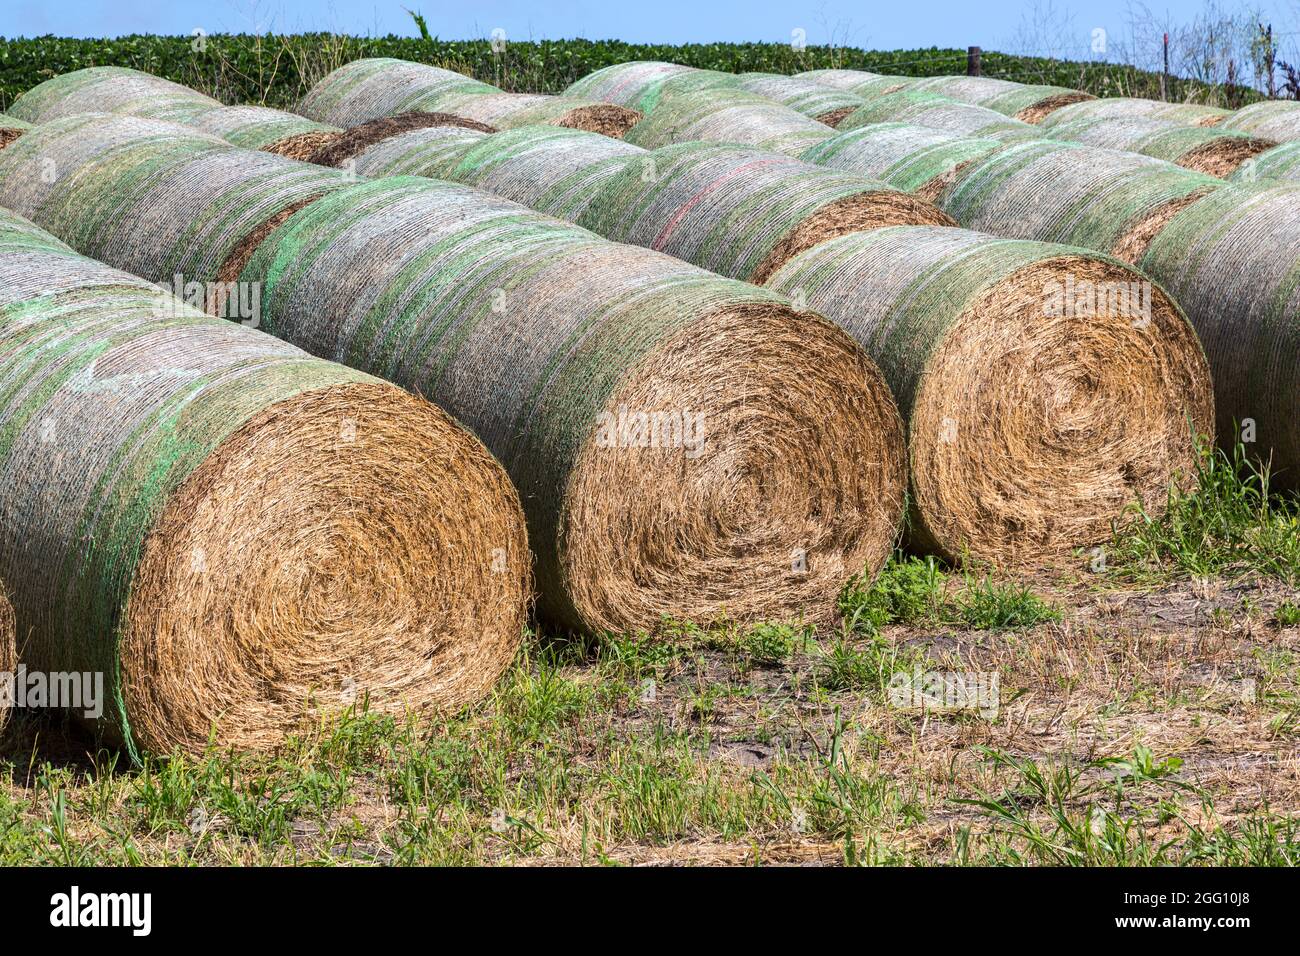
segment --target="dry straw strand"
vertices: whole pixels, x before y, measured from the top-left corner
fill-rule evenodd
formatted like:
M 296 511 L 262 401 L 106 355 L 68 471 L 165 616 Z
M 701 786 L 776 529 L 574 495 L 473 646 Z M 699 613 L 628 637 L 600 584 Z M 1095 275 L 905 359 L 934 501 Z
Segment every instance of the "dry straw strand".
M 522 513 L 509 481 L 481 444 L 436 408 L 380 380 L 313 357 L 268 335 L 196 312 L 147 282 L 82 257 L 8 213 L 0 220 L 0 556 L 28 666 L 36 672 L 102 675 L 102 716 L 78 714 L 130 754 L 203 751 L 212 735 L 219 746 L 263 749 L 356 699 L 383 713 L 447 713 L 483 696 L 512 659 L 524 628 L 530 579 Z

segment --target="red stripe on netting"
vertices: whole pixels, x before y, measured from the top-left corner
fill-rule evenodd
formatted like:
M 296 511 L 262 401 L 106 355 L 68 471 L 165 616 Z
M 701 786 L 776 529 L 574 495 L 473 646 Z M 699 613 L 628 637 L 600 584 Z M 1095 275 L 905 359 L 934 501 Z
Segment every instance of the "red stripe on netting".
M 662 246 L 684 217 L 701 201 L 728 181 L 746 172 L 766 166 L 789 161 L 786 157 L 775 157 L 753 161 L 736 168 L 711 183 L 695 195 L 677 211 L 656 237 L 651 247 L 657 251 L 662 251 Z

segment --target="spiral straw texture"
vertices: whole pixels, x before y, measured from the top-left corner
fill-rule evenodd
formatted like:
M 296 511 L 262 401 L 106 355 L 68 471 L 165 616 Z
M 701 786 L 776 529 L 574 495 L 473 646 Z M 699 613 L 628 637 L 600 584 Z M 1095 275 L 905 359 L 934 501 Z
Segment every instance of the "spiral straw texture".
M 909 77 L 877 74 L 864 71 L 841 69 L 821 69 L 796 74 L 796 78 L 807 79 L 829 87 L 853 93 L 865 99 L 870 99 L 898 91 L 909 86 L 915 81 L 915 77 Z
M 797 157 L 813 145 L 834 136 L 834 131 L 826 125 L 768 99 L 736 89 L 718 89 L 666 94 L 649 114 L 626 135 L 627 142 L 650 149 L 690 141 L 707 141 L 741 144 Z
M 1195 171 L 1222 178 L 1230 176 L 1242 163 L 1277 144 L 1272 141 L 1219 127 L 1210 128 L 1174 125 L 1162 121 L 1136 118 L 1124 119 L 1083 119 L 1055 124 L 1046 132 L 1053 139 L 1076 142 L 1095 147 L 1132 152 L 1164 160 Z
M 1300 104 L 1293 100 L 1266 100 L 1241 108 L 1223 119 L 1219 125 L 1222 129 L 1233 130 L 1280 142 L 1300 141 Z
M 313 351 L 368 369 L 433 398 L 475 430 L 508 468 L 526 503 L 544 610 L 566 625 L 613 632 L 652 627 L 665 616 L 694 621 L 833 617 L 836 593 L 850 574 L 883 563 L 900 525 L 903 492 L 901 424 L 879 373 L 848 336 L 821 318 L 796 314 L 784 301 L 751 286 L 724 280 L 666 256 L 601 240 L 591 233 L 466 187 L 406 177 L 370 181 L 324 198 L 293 216 L 258 247 L 243 277 L 264 279 L 272 331 Z
M 345 709 L 354 695 L 379 712 L 431 715 L 458 708 L 484 695 L 512 658 L 525 625 L 529 577 L 523 519 L 513 488 L 481 444 L 434 407 L 378 379 L 312 357 L 285 342 L 189 308 L 149 283 L 86 259 L 7 213 L 0 217 L 0 546 L 0 567 L 16 614 L 24 661 L 32 671 L 102 675 L 102 716 L 73 711 L 130 754 L 203 751 L 211 736 L 219 746 L 268 749 L 324 712 Z
M 186 122 L 205 113 L 222 107 L 221 103 L 190 88 L 147 73 L 124 67 L 105 66 L 81 69 L 54 77 L 23 93 L 8 110 L 11 114 L 30 123 L 44 123 L 72 115 L 99 112 L 123 113 L 181 122 Z
M 1258 181 L 1276 180 L 1281 181 L 1300 181 L 1300 140 L 1291 140 L 1280 144 L 1245 161 L 1230 177 L 1231 181 L 1241 184 L 1249 184 Z
M 637 112 L 605 102 L 583 101 L 573 97 L 507 93 L 495 87 L 445 69 L 391 58 L 369 58 L 350 62 L 322 78 L 303 99 L 298 110 L 308 118 L 346 128 L 385 117 L 394 117 L 411 112 L 449 112 L 499 129 L 545 122 L 620 137 L 641 117 Z
M 1172 216 L 1207 193 L 1225 185 L 1223 181 L 1144 156 L 1065 143 L 1031 141 L 1011 144 L 983 159 L 969 164 L 935 200 L 938 206 L 967 228 L 999 236 L 1063 243 L 1112 254 L 1130 264 L 1139 260 L 1149 241 Z
M 1040 125 L 1045 129 L 1082 119 L 1101 120 L 1148 119 L 1179 125 L 1206 127 L 1218 125 L 1232 115 L 1231 111 L 1206 105 L 1186 103 L 1174 103 L 1137 98 L 1115 97 L 1086 100 L 1057 109 L 1040 121 Z
M 1141 274 L 1107 257 L 1054 245 L 997 239 L 964 230 L 901 226 L 843 236 L 804 252 L 778 271 L 768 286 L 804 302 L 843 325 L 875 357 L 898 399 L 907 427 L 915 544 L 955 559 L 966 557 L 1012 566 L 1052 565 L 1070 557 L 1072 550 L 1104 542 L 1135 499 L 1158 514 L 1165 505 L 1170 481 L 1193 473 L 1196 430 L 1206 434 L 1213 428 L 1213 400 L 1205 358 L 1194 332 L 1171 299 L 1153 288 L 1147 322 L 1097 296 L 1086 307 L 1076 291 L 1142 283 Z
M 900 123 L 882 123 L 869 125 L 845 132 L 812 147 L 802 157 L 805 161 L 870 177 L 932 201 L 952 182 L 959 171 L 969 164 L 982 159 L 1002 148 L 1004 144 L 996 140 L 966 137 L 926 127 Z
M 945 75 L 922 78 L 915 81 L 910 88 L 937 93 L 956 100 L 984 107 L 1030 124 L 1039 123 L 1048 115 L 1065 106 L 1094 99 L 1092 95 L 1082 91 L 1052 85 L 1026 84 L 995 78 L 979 76 Z
M 1300 202 L 1300 187 L 1289 185 L 1228 185 L 1179 214 L 1155 238 L 1140 265 L 1184 305 L 1206 347 L 1215 379 L 1220 433 L 1228 446 L 1244 439 L 1251 442 L 1246 447 L 1267 461 L 1271 456 L 1277 487 L 1300 488 L 1300 319 L 1300 225 L 1295 212 Z
M 1032 138 L 1037 135 L 1033 127 L 987 108 L 966 103 L 933 93 L 919 90 L 913 86 L 896 92 L 874 98 L 842 120 L 838 128 L 842 130 L 852 130 L 866 125 L 889 122 L 900 122 L 932 128 L 967 136 L 1021 135 Z

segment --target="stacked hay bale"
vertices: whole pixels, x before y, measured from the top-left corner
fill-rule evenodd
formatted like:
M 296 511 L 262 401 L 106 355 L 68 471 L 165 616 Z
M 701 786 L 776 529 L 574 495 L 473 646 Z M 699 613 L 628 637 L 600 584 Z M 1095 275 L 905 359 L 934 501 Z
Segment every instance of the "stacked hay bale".
M 193 310 L 149 283 L 82 257 L 7 212 L 0 217 L 0 563 L 15 613 L 24 661 L 33 671 L 84 675 L 86 697 L 74 712 L 130 754 L 203 751 L 211 736 L 218 746 L 269 749 L 325 712 L 345 710 L 355 699 L 380 712 L 428 716 L 456 709 L 483 696 L 515 655 L 525 623 L 530 578 L 523 518 L 515 490 L 481 444 L 436 408 L 387 383 L 317 358 L 262 333 Z
M 1004 147 L 999 140 L 965 137 L 926 127 L 900 123 L 882 123 L 868 125 L 842 133 L 807 150 L 801 158 L 808 162 L 859 174 L 876 179 L 933 202 L 968 164 L 982 159 Z
M 13 115 L 30 123 L 42 123 L 72 115 L 96 112 L 124 113 L 185 123 L 222 106 L 220 102 L 187 87 L 144 72 L 122 67 L 105 66 L 87 68 L 60 75 L 44 82 L 22 94 L 9 110 Z
M 1029 124 L 1037 124 L 1050 114 L 1069 105 L 1094 99 L 1092 95 L 1085 92 L 1052 85 L 1019 83 L 1002 79 L 979 76 L 947 75 L 922 78 L 914 81 L 910 88 L 937 93 L 955 100 L 985 107 Z
M 832 127 L 836 127 L 852 112 L 865 104 L 867 99 L 849 91 L 836 89 L 809 79 L 769 73 L 745 73 L 737 76 L 737 86 L 747 92 L 767 98 Z
M 1038 135 L 1030 125 L 981 106 L 970 104 L 912 87 L 874 98 L 841 121 L 838 129 L 851 130 L 867 125 L 889 122 L 900 122 L 942 130 L 966 136 L 1001 138 L 1032 138 Z
M 1011 144 L 965 167 L 936 198 L 937 205 L 965 227 L 995 235 L 1063 243 L 1108 253 L 1133 264 L 1140 259 L 1149 241 L 1174 214 L 1224 184 L 1222 180 L 1144 156 L 1065 143 L 1030 141 Z
M 335 142 L 344 134 L 338 127 L 318 123 L 293 113 L 259 106 L 244 105 L 224 107 L 199 115 L 188 125 L 245 149 L 262 150 L 297 159 L 306 160 L 319 151 Z
M 1231 111 L 1206 105 L 1187 103 L 1175 103 L 1128 97 L 1108 97 L 1071 104 L 1056 110 L 1040 120 L 1039 125 L 1046 129 L 1080 120 L 1116 120 L 1139 119 L 1152 120 L 1177 125 L 1208 127 L 1219 125 L 1232 115 Z
M 932 211 L 899 203 L 896 196 L 854 177 L 817 174 L 793 160 L 717 144 L 681 144 L 638 156 L 596 147 L 600 137 L 544 130 L 519 130 L 476 139 L 449 131 L 420 131 L 388 142 L 358 157 L 358 168 L 373 176 L 401 170 L 470 181 L 561 214 L 578 208 L 580 222 L 608 236 L 657 248 L 723 272 L 779 288 L 800 303 L 814 299 L 870 352 L 882 356 L 892 386 L 911 396 L 927 381 L 929 397 L 908 414 L 909 457 L 926 475 L 913 477 L 915 543 L 948 556 L 1017 564 L 1057 562 L 1077 548 L 1101 543 L 1135 498 L 1159 512 L 1170 480 L 1192 470 L 1195 439 L 1187 418 L 1203 431 L 1212 427 L 1212 402 L 1204 355 L 1176 306 L 1157 290 L 1136 302 L 1147 321 L 1109 306 L 1108 289 L 1140 285 L 1141 275 L 1107 258 L 1060 246 L 993 239 L 963 230 L 918 225 L 889 227 L 889 222 L 936 220 Z M 1075 288 L 1101 289 L 1102 306 L 1075 309 Z M 1051 287 L 1070 299 L 1056 315 L 1048 310 Z M 1139 421 L 1130 416 L 1134 403 L 1143 406 Z
M 1206 345 L 1216 382 L 1219 429 L 1226 443 L 1247 442 L 1246 447 L 1273 465 L 1276 487 L 1300 488 L 1300 319 L 1300 226 L 1294 213 L 1300 203 L 1300 186 L 1262 185 L 1226 186 L 1181 213 L 1159 231 L 1140 265 L 1183 304 Z
M 607 242 L 581 229 L 463 186 L 396 177 L 329 190 L 271 229 L 279 213 L 230 244 L 251 250 L 237 280 L 260 288 L 263 327 L 311 351 L 372 372 L 432 398 L 471 427 L 504 463 L 522 493 L 536 556 L 543 607 L 558 623 L 601 632 L 655 627 L 664 616 L 695 621 L 833 617 L 837 593 L 850 576 L 882 564 L 897 539 L 905 487 L 901 424 L 880 373 L 849 336 L 824 319 L 799 313 L 774 294 L 721 278 L 652 251 Z M 18 203 L 65 233 L 127 258 L 148 278 L 167 277 L 183 238 L 223 209 L 247 207 L 271 174 L 337 174 L 272 155 L 227 148 L 225 184 L 196 204 L 186 178 L 152 173 L 185 137 L 167 143 L 139 133 L 133 150 L 111 149 L 101 161 L 84 143 L 110 140 L 129 117 L 95 117 L 80 128 L 50 124 L 24 137 L 25 155 L 0 157 L 0 200 Z M 62 158 L 60 185 L 44 196 L 26 185 L 44 160 Z M 137 223 L 145 208 L 162 227 L 142 238 Z
M 1218 125 L 1222 129 L 1242 132 L 1255 136 L 1281 142 L 1300 141 L 1300 104 L 1293 100 L 1266 100 L 1242 108 L 1223 118 Z
M 1273 141 L 1216 126 L 1211 128 L 1179 125 L 1148 119 L 1106 119 L 1080 118 L 1072 121 L 1056 123 L 1047 131 L 1051 138 L 1108 149 L 1132 152 L 1164 160 L 1185 168 L 1222 178 L 1230 176 L 1244 162 L 1278 144 Z
M 1249 159 L 1240 165 L 1230 178 L 1234 182 L 1247 184 L 1265 180 L 1292 181 L 1300 180 L 1300 140 L 1291 140 L 1280 144 Z
M 626 141 L 649 149 L 690 141 L 706 141 L 732 143 L 798 156 L 812 146 L 833 136 L 835 132 L 824 124 L 766 98 L 739 89 L 698 89 L 690 92 L 666 91 L 652 111 L 627 134 Z
M 916 78 L 910 77 L 878 74 L 865 71 L 842 69 L 820 69 L 796 74 L 797 78 L 807 79 L 829 87 L 853 93 L 865 99 L 896 92 L 909 86 Z
M 307 118 L 341 127 L 351 127 L 374 120 L 416 112 L 447 112 L 497 128 L 546 123 L 591 131 L 621 137 L 640 117 L 640 113 L 610 103 L 583 101 L 576 98 L 510 93 L 460 74 L 424 64 L 388 58 L 369 58 L 352 61 L 325 76 L 307 93 L 298 110 Z
M 676 86 L 679 92 L 691 92 L 691 83 L 719 84 L 723 74 L 682 65 L 656 61 L 629 61 L 602 68 L 586 75 L 569 86 L 562 95 L 616 104 L 635 110 L 645 115 L 652 113 L 658 104 L 660 93 L 666 82 L 682 79 Z
M 1196 434 L 1212 433 L 1213 397 L 1205 357 L 1194 333 L 1170 297 L 1153 287 L 1140 313 L 1107 296 L 1105 289 L 1131 289 L 1143 283 L 1141 274 L 1107 257 L 1047 244 L 1001 240 L 968 231 L 927 227 L 896 227 L 835 238 L 795 257 L 774 275 L 768 285 L 839 321 L 875 356 L 897 396 L 907 427 L 915 543 L 954 558 L 968 557 L 1003 565 L 1032 566 L 1058 561 L 1075 549 L 1103 544 L 1134 499 L 1158 513 L 1163 510 L 1170 481 L 1186 479 L 1194 470 Z

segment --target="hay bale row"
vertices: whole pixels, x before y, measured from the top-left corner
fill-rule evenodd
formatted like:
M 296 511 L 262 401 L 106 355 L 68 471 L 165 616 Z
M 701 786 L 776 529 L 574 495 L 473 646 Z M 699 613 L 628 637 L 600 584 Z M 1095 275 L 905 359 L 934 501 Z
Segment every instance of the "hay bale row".
M 825 319 L 798 313 L 780 297 L 647 250 L 607 242 L 584 230 L 464 186 L 400 177 L 330 189 L 283 220 L 229 235 L 228 246 L 253 249 L 236 278 L 261 285 L 262 327 L 312 352 L 374 373 L 431 398 L 468 425 L 501 460 L 520 489 L 537 558 L 542 607 L 556 622 L 599 632 L 650 628 L 666 616 L 684 620 L 830 619 L 838 591 L 850 576 L 881 564 L 897 539 L 905 488 L 901 427 L 886 384 L 853 340 Z M 197 207 L 188 180 L 168 173 L 159 155 L 180 150 L 184 132 L 167 141 L 138 130 L 135 150 L 111 150 L 101 162 L 84 146 L 77 166 L 63 163 L 59 188 L 44 198 L 28 191 L 33 169 L 93 139 L 113 141 L 129 117 L 95 117 L 79 129 L 51 124 L 22 139 L 26 155 L 0 158 L 0 200 L 21 199 L 34 216 L 112 255 L 128 250 L 137 269 L 148 278 L 167 277 L 184 235 L 222 209 L 246 207 L 268 178 L 335 173 L 269 154 L 227 148 L 222 158 L 232 174 Z M 135 225 L 145 206 L 163 228 L 144 240 Z
M 1125 262 L 1137 263 L 1153 236 L 1180 210 L 1225 184 L 1222 180 L 1140 155 L 1071 144 L 1037 140 L 1014 143 L 966 166 L 936 198 L 936 204 L 963 226 L 993 235 L 1064 243 L 1114 255 Z
M 1052 311 L 1053 296 L 1142 282 L 1142 275 L 1112 259 L 1054 245 L 1003 240 L 960 229 L 897 227 L 839 237 L 800 254 L 776 273 L 768 284 L 843 324 L 879 363 L 899 402 L 907 427 L 914 542 L 954 559 L 966 557 L 1012 566 L 1037 566 L 1104 541 L 1135 499 L 1157 513 L 1163 509 L 1170 481 L 1190 475 L 1195 459 L 1195 430 L 1208 435 L 1213 426 L 1213 398 L 1206 361 L 1195 334 L 1168 295 L 1154 289 L 1147 322 L 1102 302 Z
M 1117 120 L 1140 119 L 1159 121 L 1175 125 L 1209 127 L 1221 124 L 1231 115 L 1231 111 L 1206 105 L 1187 103 L 1175 103 L 1128 97 L 1106 97 L 1072 104 L 1056 110 L 1040 120 L 1039 125 L 1046 129 L 1080 120 Z
M 13 115 L 30 123 L 42 123 L 72 115 L 96 112 L 118 112 L 180 122 L 187 122 L 223 106 L 220 102 L 183 85 L 138 70 L 112 66 L 87 68 L 59 75 L 23 93 L 8 110 Z
M 1300 203 L 1300 187 L 1292 185 L 1227 185 L 1179 214 L 1158 233 L 1141 261 L 1141 267 L 1182 303 L 1204 342 L 1215 378 L 1219 429 L 1228 445 L 1242 440 L 1265 461 L 1271 457 L 1278 488 L 1300 488 L 1300 227 L 1295 211 Z
M 349 62 L 321 79 L 304 97 L 298 111 L 314 121 L 347 128 L 375 120 L 415 112 L 450 112 L 500 129 L 545 122 L 620 137 L 641 117 L 637 112 L 606 102 L 583 101 L 573 97 L 510 93 L 449 70 L 391 58 L 367 58 Z
M 872 99 L 840 122 L 838 129 L 851 130 L 867 125 L 889 122 L 902 122 L 941 130 L 967 136 L 986 137 L 1034 137 L 1038 135 L 1030 125 L 981 106 L 966 103 L 910 86 L 905 89 Z
M 1029 124 L 1037 124 L 1047 116 L 1066 106 L 1094 99 L 1092 95 L 1082 91 L 1052 85 L 1020 83 L 1002 79 L 979 76 L 945 75 L 917 79 L 911 85 L 912 89 L 934 92 L 959 101 L 984 107 Z
M 854 93 L 829 87 L 810 79 L 769 73 L 744 73 L 737 76 L 737 87 L 747 92 L 767 98 L 832 127 L 836 127 L 851 113 L 865 104 L 866 99 Z
M 1185 168 L 1222 178 L 1230 176 L 1244 162 L 1277 145 L 1274 141 L 1223 128 L 1174 125 L 1156 120 L 1134 118 L 1124 119 L 1103 119 L 1082 118 L 1055 124 L 1047 131 L 1051 138 L 1103 148 L 1137 153 L 1166 161 Z
M 909 216 L 921 224 L 936 217 L 899 205 L 863 209 L 863 216 L 831 215 L 843 200 L 897 201 L 853 177 L 821 177 L 793 160 L 722 145 L 695 143 L 662 148 L 640 157 L 597 147 L 599 136 L 519 130 L 476 139 L 449 131 L 418 131 L 358 156 L 358 168 L 370 175 L 413 172 L 474 183 L 560 214 L 578 208 L 578 221 L 603 235 L 659 249 L 735 276 L 748 277 L 822 309 L 883 363 L 890 385 L 911 402 L 907 415 L 916 544 L 948 556 L 1029 565 L 1058 560 L 1076 548 L 1100 543 L 1135 498 L 1159 512 L 1171 477 L 1191 469 L 1194 442 L 1187 415 L 1204 431 L 1212 427 L 1212 399 L 1204 359 L 1194 333 L 1164 293 L 1153 292 L 1150 323 L 1104 309 L 1044 317 L 1046 289 L 1138 284 L 1142 276 L 1110 259 L 1054 245 L 993 239 L 963 230 L 922 225 L 888 226 Z M 925 402 L 916 402 L 920 380 L 928 383 Z M 1129 416 L 1133 403 L 1143 406 L 1140 422 Z M 800 230 L 800 217 L 819 228 Z
M 807 79 L 825 86 L 849 92 L 865 99 L 870 99 L 898 91 L 907 87 L 913 83 L 916 78 L 910 77 L 876 74 L 871 72 L 845 69 L 819 69 L 796 74 L 796 78 Z
M 1221 129 L 1237 131 L 1280 142 L 1300 141 L 1300 104 L 1293 100 L 1266 100 L 1242 108 L 1225 117 L 1218 125 Z
M 1244 162 L 1230 177 L 1231 181 L 1244 184 L 1270 180 L 1287 181 L 1300 181 L 1300 140 L 1290 140 L 1260 153 Z
M 203 751 L 212 733 L 218 746 L 268 749 L 324 712 L 346 709 L 353 694 L 379 712 L 431 715 L 455 709 L 484 695 L 513 657 L 525 626 L 530 577 L 522 512 L 505 475 L 481 444 L 436 408 L 380 380 L 316 358 L 260 332 L 192 310 L 148 282 L 90 261 L 8 213 L 0 217 L 0 555 L 0 570 L 12 600 L 25 663 L 32 671 L 99 675 L 103 682 L 102 714 L 73 711 L 130 754 Z
M 920 126 L 902 123 L 880 123 L 846 131 L 807 150 L 801 158 L 809 162 L 873 178 L 932 202 L 952 183 L 957 174 L 969 164 L 984 158 L 1002 148 L 1004 144 L 998 140 L 968 137 Z

